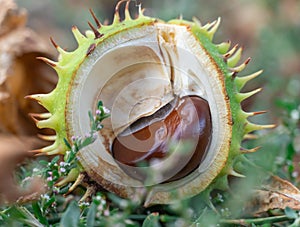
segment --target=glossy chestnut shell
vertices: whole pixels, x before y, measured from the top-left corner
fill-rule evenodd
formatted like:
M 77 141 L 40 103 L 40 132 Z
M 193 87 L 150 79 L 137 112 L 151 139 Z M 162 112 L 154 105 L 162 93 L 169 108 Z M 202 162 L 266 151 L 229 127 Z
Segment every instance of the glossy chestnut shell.
M 160 174 L 158 179 L 162 182 L 168 182 L 175 181 L 186 176 L 197 168 L 205 156 L 208 146 L 209 146 L 212 133 L 212 127 L 210 111 L 207 101 L 197 96 L 186 96 L 181 98 L 175 103 L 166 105 L 152 115 L 138 120 L 122 133 L 115 138 L 112 147 L 112 155 L 120 167 L 130 176 L 143 182 L 154 176 L 157 179 L 153 174 Z M 159 168 L 157 172 L 148 167 Z M 168 165 L 163 168 L 158 167 L 161 165 Z M 145 127 L 140 128 L 139 124 Z M 183 146 L 179 147 L 180 142 Z M 143 125 L 144 121 L 147 125 Z

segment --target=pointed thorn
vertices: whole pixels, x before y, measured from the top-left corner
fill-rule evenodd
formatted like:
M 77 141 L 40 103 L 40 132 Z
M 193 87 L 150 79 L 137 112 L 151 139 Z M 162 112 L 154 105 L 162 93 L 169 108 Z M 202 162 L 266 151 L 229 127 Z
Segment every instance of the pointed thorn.
M 39 99 L 39 95 L 38 97 L 35 93 L 35 95 L 29 95 L 25 96 L 25 99 L 29 99 L 37 101 L 41 100 Z
M 238 48 L 239 45 L 237 43 L 234 47 L 225 54 L 223 56 L 224 58 L 228 58 L 234 54 Z
M 43 140 L 47 141 L 51 141 L 54 142 L 57 138 L 57 136 L 55 135 L 46 135 L 38 134 L 38 137 L 42 139 Z
M 236 177 L 244 178 L 245 176 L 241 174 L 236 172 L 235 170 L 231 169 L 228 174 Z
M 259 89 L 256 89 L 250 92 L 244 93 L 237 93 L 236 96 L 238 98 L 239 102 L 241 102 L 250 97 L 256 94 L 262 90 L 262 88 L 257 88 Z
M 247 76 L 239 77 L 236 78 L 236 83 L 238 87 L 239 91 L 240 90 L 246 85 L 246 83 L 259 76 L 263 71 L 264 70 L 259 70 L 261 71 L 258 71 L 254 73 Z
M 240 150 L 242 154 L 253 153 L 259 150 L 260 148 L 261 150 L 261 146 L 256 147 L 251 149 L 242 148 L 241 146 Z
M 96 46 L 96 44 L 91 44 L 88 49 L 86 54 L 87 56 L 91 55 L 94 50 L 95 50 Z
M 243 71 L 248 64 L 250 62 L 251 58 L 248 58 L 246 61 L 239 66 L 232 68 L 231 67 L 231 71 L 235 72 L 239 72 Z
M 243 47 L 240 47 L 231 57 L 227 59 L 227 65 L 230 67 L 235 67 L 236 65 L 239 61 L 240 60 L 243 49 Z
M 67 193 L 68 194 L 75 190 L 78 186 L 82 184 L 86 176 L 85 174 L 81 173 L 80 173 L 73 184 L 72 185 L 69 189 Z
M 210 37 L 212 40 L 213 38 L 213 37 L 219 26 L 221 22 L 221 18 L 219 17 L 213 24 L 209 30 L 208 33 L 209 31 Z
M 36 115 L 32 114 L 29 114 L 30 118 L 33 120 L 36 125 L 37 125 L 39 121 L 40 120 L 36 119 Z
M 40 157 L 38 156 L 43 156 L 48 155 L 46 153 L 41 150 L 43 149 L 37 149 L 35 150 L 30 150 L 29 152 L 33 154 L 35 155 L 33 156 Z
M 94 196 L 97 190 L 97 187 L 95 185 L 91 185 L 89 186 L 88 186 L 86 191 L 82 198 L 81 198 L 79 202 L 87 201 L 88 200 L 93 196 Z
M 247 79 L 247 81 L 251 80 L 255 78 L 263 73 L 263 70 L 260 70 L 250 75 L 242 77 L 242 78 Z
M 104 35 L 102 34 L 89 22 L 88 23 L 89 27 L 91 28 L 95 35 L 95 39 L 96 39 L 100 38 Z
M 98 29 L 100 29 L 102 26 L 101 22 L 99 20 L 96 16 L 92 9 L 89 9 L 90 12 L 96 24 Z
M 267 111 L 256 111 L 252 112 L 248 113 L 247 112 L 248 116 L 252 116 L 259 115 L 267 113 Z
M 213 21 L 210 25 L 211 25 L 209 29 L 209 30 L 213 28 L 218 22 L 218 20 L 221 18 L 219 17 L 218 19 Z
M 192 20 L 195 22 L 197 26 L 202 27 L 202 23 L 201 22 L 197 17 L 193 17 Z
M 116 4 L 114 18 L 113 23 L 117 23 L 121 21 L 120 15 L 119 13 L 120 7 L 122 3 L 127 2 L 127 0 L 121 0 Z
M 127 0 L 125 8 L 125 10 L 129 10 L 129 7 L 131 0 Z
M 115 11 L 115 12 L 119 12 L 121 4 L 125 2 L 128 2 L 128 0 L 121 0 L 116 4 Z
M 57 63 L 44 57 L 37 57 L 36 59 L 44 61 L 44 62 L 54 68 L 55 67 L 57 66 Z
M 275 124 L 271 124 L 269 125 L 262 125 L 261 127 L 264 129 L 272 129 L 278 126 Z
M 36 101 L 47 109 L 47 108 L 43 102 L 43 100 L 44 100 L 46 99 L 48 94 L 33 94 L 35 95 L 30 95 L 25 97 L 28 98 L 32 100 L 35 100 Z
M 79 30 L 76 26 L 72 26 L 72 32 L 78 44 L 80 45 L 81 41 L 82 43 L 85 38 L 86 40 L 86 38 Z
M 48 112 L 46 113 L 29 113 L 29 116 L 32 117 L 38 118 L 41 119 L 47 119 L 51 117 L 52 115 L 52 114 Z
M 53 123 L 53 119 L 51 118 L 47 118 L 49 119 L 43 119 L 39 120 L 36 122 L 35 122 L 37 127 L 41 129 L 47 128 L 52 129 L 56 130 L 55 129 L 55 125 Z
M 231 45 L 231 43 L 229 39 L 227 42 L 224 42 L 217 45 L 217 47 L 219 51 L 219 53 L 223 55 L 224 56 L 228 51 Z
M 28 151 L 28 152 L 36 155 L 42 153 L 41 149 L 35 149 L 37 150 L 32 150 Z
M 57 147 L 57 143 L 54 143 L 50 145 L 41 149 L 41 153 L 42 152 L 48 155 L 55 155 L 62 154 L 62 153 L 58 146 Z
M 58 44 L 54 41 L 52 37 L 50 37 L 50 40 L 52 44 L 56 49 L 59 48 Z
M 230 75 L 232 80 L 235 80 L 238 74 L 237 72 L 232 72 Z
M 262 125 L 256 124 L 249 122 L 248 121 L 245 125 L 244 131 L 245 129 L 245 134 L 247 134 L 254 131 L 266 129 L 271 129 L 277 126 L 273 124 L 269 125 Z
M 27 95 L 23 98 L 28 99 L 36 100 L 35 99 L 35 95 Z
M 141 16 L 143 16 L 144 11 L 142 10 L 142 6 L 140 2 L 137 4 L 136 5 L 138 8 L 138 17 L 137 18 Z
M 73 168 L 66 177 L 56 183 L 55 186 L 60 187 L 61 187 L 71 182 L 73 182 L 78 178 L 79 174 L 79 173 L 78 169 L 74 168 Z
M 246 140 L 253 140 L 258 138 L 258 136 L 254 134 L 248 134 L 244 135 L 243 139 Z
M 129 7 L 131 0 L 127 0 L 125 8 L 125 19 L 130 20 L 132 19 L 130 14 Z
M 63 155 L 64 154 L 60 149 L 56 149 L 52 151 L 45 152 L 45 154 L 49 156 L 58 155 Z
M 115 13 L 113 21 L 113 24 L 116 24 L 120 22 L 121 20 L 119 13 Z
M 230 57 L 230 53 L 227 53 L 223 55 L 223 58 L 226 59 Z
M 247 58 L 245 62 L 243 63 L 247 65 L 247 63 L 248 65 L 251 60 L 250 56 L 249 58 Z
M 211 27 L 213 23 L 207 22 L 209 23 L 206 23 L 203 27 L 202 25 L 202 29 L 207 30 Z
M 50 156 L 46 153 L 42 152 L 34 155 L 37 157 L 44 156 Z
M 50 37 L 50 40 L 52 44 L 59 53 L 62 54 L 66 53 L 66 50 L 62 49 L 53 39 L 54 38 Z

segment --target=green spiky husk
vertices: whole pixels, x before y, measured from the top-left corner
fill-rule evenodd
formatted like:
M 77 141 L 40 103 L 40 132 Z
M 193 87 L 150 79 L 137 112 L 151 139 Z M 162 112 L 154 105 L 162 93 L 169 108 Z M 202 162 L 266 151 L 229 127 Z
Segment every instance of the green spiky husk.
M 56 70 L 59 79 L 57 86 L 51 93 L 43 95 L 32 95 L 31 98 L 35 99 L 49 111 L 50 115 L 46 114 L 37 116 L 42 119 L 36 121 L 38 128 L 49 128 L 54 129 L 56 133 L 54 144 L 39 151 L 49 155 L 58 154 L 64 154 L 68 149 L 64 141 L 65 138 L 69 138 L 73 135 L 68 135 L 68 130 L 65 117 L 66 108 L 72 83 L 78 69 L 86 58 L 92 57 L 93 50 L 108 38 L 122 32 L 132 29 L 157 23 L 157 19 L 144 16 L 140 10 L 138 19 L 131 19 L 127 11 L 125 21 L 120 22 L 118 14 L 116 14 L 113 24 L 106 26 L 102 26 L 95 31 L 87 31 L 85 35 L 81 34 L 76 27 L 71 28 L 78 44 L 78 48 L 72 52 L 67 52 L 57 46 L 56 47 L 60 55 L 57 63 L 47 59 L 42 59 Z M 260 72 L 246 77 L 238 77 L 236 74 L 242 70 L 248 62 L 243 63 L 241 66 L 234 68 L 240 59 L 241 49 L 233 52 L 237 54 L 230 54 L 230 56 L 226 56 L 230 45 L 217 45 L 212 42 L 214 34 L 221 20 L 218 20 L 214 23 L 203 26 L 196 21 L 192 22 L 181 20 L 173 20 L 166 23 L 181 25 L 189 27 L 192 33 L 199 41 L 211 58 L 214 63 L 222 73 L 231 112 L 232 132 L 229 153 L 225 164 L 217 176 L 206 190 L 208 192 L 215 188 L 222 189 L 228 188 L 227 175 L 241 176 L 234 169 L 235 164 L 245 152 L 241 146 L 244 137 L 249 133 L 255 130 L 271 127 L 258 125 L 249 122 L 247 117 L 255 115 L 255 113 L 246 113 L 241 108 L 241 102 L 245 99 L 258 92 L 240 93 L 241 90 L 248 81 L 260 74 Z M 71 176 L 63 181 L 63 183 L 74 180 L 78 174 L 78 171 L 73 171 Z

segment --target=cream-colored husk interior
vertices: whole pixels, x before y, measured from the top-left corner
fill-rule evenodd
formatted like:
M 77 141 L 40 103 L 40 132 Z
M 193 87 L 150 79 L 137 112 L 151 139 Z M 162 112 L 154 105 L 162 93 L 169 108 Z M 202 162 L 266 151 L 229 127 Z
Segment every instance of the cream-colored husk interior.
M 85 135 L 90 129 L 88 111 L 94 110 L 98 100 L 102 100 L 104 104 L 111 112 L 111 118 L 104 121 L 104 128 L 95 143 L 83 149 L 79 155 L 80 161 L 87 172 L 96 175 L 91 178 L 102 184 L 108 184 L 107 189 L 112 191 L 125 190 L 122 195 L 130 197 L 135 193 L 135 187 L 141 186 L 141 183 L 131 178 L 124 173 L 115 162 L 110 154 L 109 148 L 115 136 L 121 132 L 132 123 L 143 116 L 149 116 L 171 100 L 176 96 L 197 95 L 207 100 L 210 107 L 213 129 L 212 140 L 206 156 L 197 170 L 182 180 L 153 187 L 151 195 L 176 188 L 183 191 L 179 193 L 195 194 L 189 182 L 198 181 L 210 171 L 211 179 L 203 181 L 203 188 L 211 182 L 221 169 L 224 163 L 220 163 L 216 168 L 215 162 L 225 162 L 228 153 L 231 130 L 229 120 L 230 113 L 229 106 L 226 102 L 224 85 L 220 72 L 196 39 L 186 26 L 172 25 L 158 23 L 151 26 L 146 26 L 125 31 L 103 41 L 87 59 L 83 62 L 73 80 L 73 86 L 69 97 L 66 117 L 69 130 L 68 135 Z

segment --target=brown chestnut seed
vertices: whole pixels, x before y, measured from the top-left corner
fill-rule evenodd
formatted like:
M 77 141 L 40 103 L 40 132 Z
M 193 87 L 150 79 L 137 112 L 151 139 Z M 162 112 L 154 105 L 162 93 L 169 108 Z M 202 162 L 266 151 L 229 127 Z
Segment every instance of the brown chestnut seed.
M 152 167 L 163 165 L 162 172 L 159 171 L 161 182 L 159 183 L 175 181 L 184 177 L 196 169 L 204 158 L 210 143 L 212 131 L 211 115 L 207 101 L 197 96 L 185 96 L 176 102 L 178 106 L 173 108 L 171 104 L 168 104 L 152 115 L 139 120 L 132 124 L 133 127 L 126 129 L 126 133 L 122 133 L 116 137 L 112 145 L 112 155 L 122 170 L 127 174 L 135 179 L 145 182 L 153 173 L 149 172 L 149 169 L 145 170 L 141 167 Z M 148 124 L 143 124 L 143 128 L 138 126 L 138 122 L 146 122 L 148 117 Z M 176 150 L 176 144 L 184 145 Z M 139 167 L 141 168 L 131 168 L 133 167 Z M 161 116 L 167 114 L 163 117 Z

